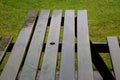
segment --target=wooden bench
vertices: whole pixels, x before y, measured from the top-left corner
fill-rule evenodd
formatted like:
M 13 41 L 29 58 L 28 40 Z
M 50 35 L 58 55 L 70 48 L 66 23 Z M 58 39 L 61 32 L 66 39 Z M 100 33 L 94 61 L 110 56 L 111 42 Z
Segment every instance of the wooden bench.
M 109 36 L 111 37 L 107 37 L 107 39 L 110 51 L 110 54 L 113 66 L 114 73 L 116 80 L 120 80 L 120 50 L 119 43 L 117 39 L 117 37 Z
M 33 11 L 29 11 L 22 28 L 15 43 L 11 52 L 11 54 L 7 62 L 5 67 L 0 76 L 0 80 L 56 80 L 56 68 L 58 55 L 59 49 L 58 49 L 60 45 L 59 46 L 60 32 L 62 25 L 63 27 L 63 36 L 62 45 L 60 56 L 60 75 L 58 79 L 59 80 L 76 80 L 75 75 L 75 55 L 77 55 L 77 67 L 78 65 L 77 72 L 77 80 L 93 80 L 93 75 L 92 64 L 92 60 L 93 62 L 102 75 L 103 79 L 114 80 L 114 78 L 110 71 L 108 70 L 106 66 L 97 53 L 98 53 L 94 48 L 94 46 L 91 41 L 90 43 L 88 29 L 87 15 L 87 11 L 85 10 L 78 10 L 77 13 L 77 17 L 75 17 L 75 11 L 73 10 L 65 10 L 65 12 L 63 15 L 62 10 L 55 10 L 51 11 L 52 12 L 52 16 L 50 18 L 50 11 L 51 10 L 43 10 L 39 11 L 31 10 Z M 39 62 L 42 58 L 42 65 L 39 76 L 37 76 L 39 70 L 38 69 Z M 49 26 L 49 28 L 47 40 L 46 44 L 44 47 L 44 42 L 47 31 L 47 26 Z M 120 74 L 119 69 L 119 65 L 116 66 L 118 67 L 114 69 L 118 70 L 115 72 L 116 77 Z M 77 38 L 77 46 L 75 46 L 75 42 Z M 45 48 L 44 53 L 42 57 L 43 48 Z M 100 68 L 99 69 L 99 64 L 104 65 Z M 112 42 L 108 40 L 108 44 Z M 119 58 L 118 60 L 114 60 L 116 61 L 119 62 Z M 77 47 L 77 51 L 75 49 L 75 47 Z M 100 64 L 96 63 L 100 61 Z M 115 63 L 113 59 L 113 64 Z M 64 17 L 61 16 L 64 15 Z M 117 77 L 116 80 L 118 80 Z M 110 50 L 113 51 L 115 50 Z M 75 51 L 77 52 L 76 54 Z M 115 52 L 110 52 L 113 53 Z

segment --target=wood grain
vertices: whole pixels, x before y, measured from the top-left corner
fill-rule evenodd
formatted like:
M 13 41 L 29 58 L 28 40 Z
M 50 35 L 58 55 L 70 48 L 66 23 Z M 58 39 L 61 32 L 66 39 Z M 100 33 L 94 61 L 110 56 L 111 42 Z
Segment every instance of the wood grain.
M 43 62 L 42 66 L 39 80 L 55 80 L 56 65 L 57 59 L 58 48 L 59 40 L 60 27 L 61 23 L 62 11 L 60 10 L 54 10 L 52 16 L 50 27 L 49 34 L 48 33 L 48 38 L 45 51 L 44 56 Z
M 78 45 L 77 43 L 78 55 L 78 80 L 93 80 L 93 75 L 92 66 L 91 55 L 90 48 L 89 37 L 88 28 L 87 15 L 87 11 L 85 10 L 79 10 L 77 14 L 77 39 Z
M 62 50 L 61 57 L 60 72 L 60 79 L 58 80 L 74 80 L 74 73 L 75 69 L 74 64 L 74 55 L 75 51 L 74 53 L 75 49 L 74 41 L 75 35 L 75 19 L 74 10 L 66 10 L 65 13 L 64 29 L 63 35 Z
M 40 55 L 41 55 L 42 48 L 45 35 L 47 24 L 49 16 L 50 11 L 48 10 L 41 10 L 40 14 L 39 15 L 35 30 L 32 38 L 28 52 L 26 57 L 25 62 L 23 66 L 19 80 L 35 80 L 38 67 Z
M 117 37 L 114 37 L 110 36 L 108 37 L 107 38 L 108 44 L 109 46 L 110 54 L 112 62 L 113 68 L 115 75 L 116 80 L 120 80 L 120 50 L 119 43 L 117 39 Z
M 33 28 L 34 28 L 34 24 L 38 13 L 37 11 L 30 11 L 27 16 L 24 25 L 23 23 L 23 27 L 19 34 L 15 44 L 13 48 L 10 56 L 7 62 L 3 71 L 2 72 L 1 77 L 0 75 L 0 80 L 16 80 L 16 78 L 18 74 L 18 72 L 20 68 L 23 58 L 25 54 L 25 52 L 26 50 L 31 36 Z M 29 19 L 33 18 L 32 19 L 32 20 Z

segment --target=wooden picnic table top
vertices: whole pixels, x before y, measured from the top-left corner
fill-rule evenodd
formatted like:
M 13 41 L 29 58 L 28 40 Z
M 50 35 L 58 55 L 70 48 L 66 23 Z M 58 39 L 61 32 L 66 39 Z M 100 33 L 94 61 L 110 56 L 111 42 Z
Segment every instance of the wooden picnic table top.
M 34 10 L 30 11 L 29 11 L 22 28 L 19 33 L 18 37 L 14 45 L 9 58 L 7 62 L 5 67 L 0 76 L 0 80 L 49 80 L 55 80 L 56 78 L 55 74 L 56 72 L 56 68 L 58 60 L 58 54 L 60 59 L 60 73 L 59 80 L 75 80 L 75 59 L 77 59 L 77 75 L 78 80 L 93 80 L 93 74 L 91 56 L 90 45 L 88 28 L 87 11 L 85 10 L 78 10 L 77 12 L 77 16 L 75 16 L 75 11 L 73 10 L 65 10 L 64 14 L 62 10 L 55 10 L 51 11 L 52 15 L 51 17 L 50 10 L 43 10 L 39 11 Z M 63 37 L 62 42 L 62 49 L 60 55 L 59 55 L 58 51 L 60 35 L 64 36 Z M 44 53 L 42 53 L 42 50 L 45 39 L 47 33 L 48 33 L 47 40 Z M 36 77 L 38 73 L 38 67 L 41 60 L 42 64 L 40 72 L 40 76 L 38 78 Z M 77 41 L 77 53 L 75 53 L 75 41 Z M 63 34 L 60 34 L 61 28 L 62 26 L 63 28 Z M 62 15 L 64 15 L 64 20 L 62 23 Z M 48 24 L 50 23 L 49 28 L 47 32 L 47 30 Z M 74 56 L 77 55 L 77 57 Z M 74 19 L 77 18 L 76 20 Z

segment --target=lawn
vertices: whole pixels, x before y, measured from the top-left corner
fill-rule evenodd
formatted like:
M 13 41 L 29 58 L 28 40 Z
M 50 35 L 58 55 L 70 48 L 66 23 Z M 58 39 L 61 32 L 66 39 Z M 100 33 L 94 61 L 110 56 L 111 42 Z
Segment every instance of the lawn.
M 72 9 L 76 10 L 80 9 L 84 9 L 88 10 L 89 29 L 90 35 L 90 39 L 93 41 L 105 41 L 105 37 L 108 36 L 119 36 L 120 34 L 120 4 L 119 6 L 120 0 L 20 0 L 22 1 L 16 0 L 0 0 L 0 36 L 8 35 L 12 35 L 14 37 L 14 41 L 17 36 L 18 33 L 22 26 L 22 24 L 26 15 L 28 11 L 29 10 L 33 10 L 33 9 L 37 10 L 44 9 L 52 9 L 50 10 L 57 9 L 61 9 L 63 10 L 68 9 Z
M 101 42 L 106 41 L 106 36 L 119 36 L 120 34 L 120 4 L 119 6 L 120 0 L 19 0 L 0 0 L 0 36 L 10 35 L 14 37 L 14 40 L 12 41 L 15 41 L 17 36 L 18 36 L 18 32 L 19 32 L 21 28 L 26 15 L 29 10 L 33 10 L 33 9 L 37 10 L 46 9 L 52 9 L 50 10 L 57 9 L 63 9 L 61 10 L 72 9 L 77 10 L 82 9 L 80 10 L 86 9 L 88 12 L 88 18 L 89 28 L 90 38 L 94 43 L 94 41 Z M 110 64 L 110 61 L 107 61 L 109 57 L 107 56 L 109 55 L 102 55 L 108 65 Z

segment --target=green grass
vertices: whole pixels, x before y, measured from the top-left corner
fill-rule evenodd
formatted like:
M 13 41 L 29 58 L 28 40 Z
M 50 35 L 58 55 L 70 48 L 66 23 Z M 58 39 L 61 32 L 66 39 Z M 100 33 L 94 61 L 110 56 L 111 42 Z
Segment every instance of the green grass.
M 90 38 L 93 42 L 96 41 L 106 41 L 106 36 L 119 36 L 120 34 L 120 4 L 119 6 L 120 0 L 19 0 L 0 0 L 0 36 L 10 35 L 14 37 L 14 40 L 12 41 L 15 41 L 21 28 L 24 21 L 24 19 L 28 11 L 31 10 L 36 9 L 34 10 L 48 9 L 52 10 L 55 9 L 59 9 L 64 10 L 68 9 L 81 10 L 86 9 L 88 12 L 88 16 L 89 28 Z M 107 64 L 108 64 L 109 68 L 111 68 L 110 63 L 110 61 L 108 61 L 109 56 L 108 55 L 104 55 L 102 54 L 103 57 Z M 61 38 L 60 40 L 62 40 L 62 35 Z
M 14 38 L 14 42 L 16 38 L 18 34 L 18 33 L 22 26 L 22 24 L 26 15 L 29 10 L 33 10 L 33 9 L 37 10 L 46 9 L 52 9 L 50 10 L 57 9 L 63 9 L 61 10 L 72 9 L 76 10 L 80 9 L 84 9 L 88 10 L 88 17 L 89 25 L 90 39 L 93 41 L 105 41 L 105 37 L 108 36 L 119 36 L 120 34 L 119 29 L 120 31 L 120 4 L 119 6 L 120 0 L 28 0 L 20 0 L 22 1 L 16 0 L 0 0 L 0 36 L 8 35 L 12 35 Z

